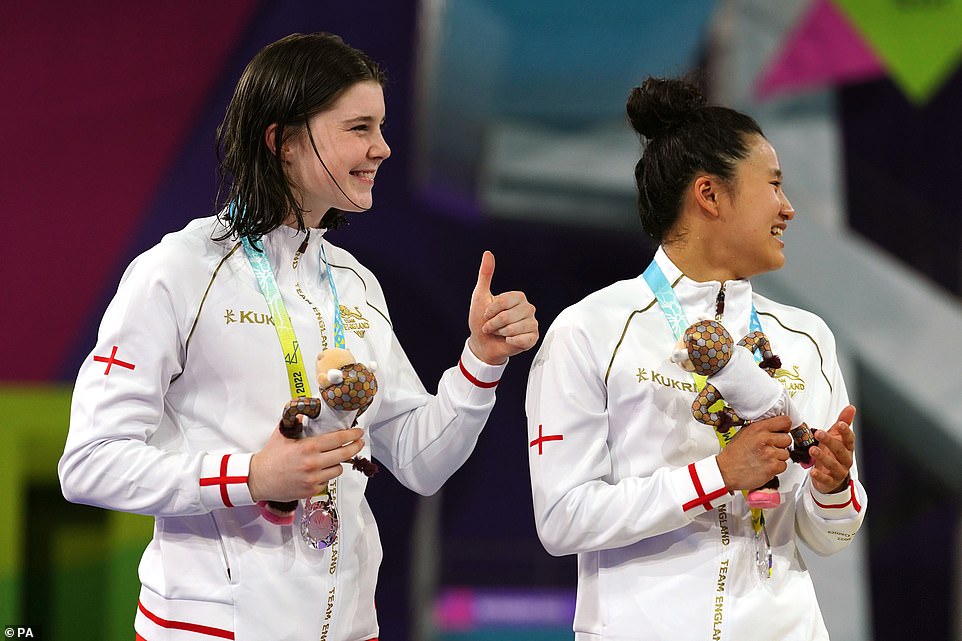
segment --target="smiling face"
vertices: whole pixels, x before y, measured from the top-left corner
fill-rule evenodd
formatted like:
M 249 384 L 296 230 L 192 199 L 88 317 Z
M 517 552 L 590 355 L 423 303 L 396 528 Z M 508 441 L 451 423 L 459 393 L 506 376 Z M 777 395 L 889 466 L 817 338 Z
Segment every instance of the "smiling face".
M 781 268 L 785 261 L 782 235 L 795 213 L 791 204 L 782 190 L 782 173 L 775 150 L 763 136 L 753 135 L 748 140 L 749 156 L 737 162 L 734 178 L 717 200 L 719 218 L 724 224 L 718 227 L 716 241 L 722 243 L 731 278 L 745 278 Z
M 305 212 L 305 224 L 311 227 L 318 226 L 323 215 L 331 208 L 347 211 L 363 211 L 373 206 L 373 187 L 376 173 L 380 165 L 391 153 L 382 133 L 385 114 L 385 105 L 381 85 L 373 81 L 362 81 L 350 87 L 326 110 L 313 116 L 309 122 L 310 136 L 306 128 L 284 142 L 283 153 L 286 175 Z

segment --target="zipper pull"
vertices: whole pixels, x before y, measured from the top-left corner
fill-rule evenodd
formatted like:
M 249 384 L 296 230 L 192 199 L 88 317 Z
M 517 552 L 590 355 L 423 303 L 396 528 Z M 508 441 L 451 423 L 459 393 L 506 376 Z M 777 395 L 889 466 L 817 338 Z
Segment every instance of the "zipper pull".
M 722 316 L 724 312 L 725 302 L 725 283 L 722 284 L 716 299 L 715 312 L 715 320 L 721 323 Z
M 300 257 L 306 252 L 308 246 L 310 235 L 310 230 L 308 229 L 305 237 L 303 241 L 296 251 L 292 263 L 292 268 L 296 269 L 299 262 Z
M 310 237 L 310 228 L 306 232 L 305 238 L 300 246 L 297 251 L 297 253 L 302 254 L 306 252 Z

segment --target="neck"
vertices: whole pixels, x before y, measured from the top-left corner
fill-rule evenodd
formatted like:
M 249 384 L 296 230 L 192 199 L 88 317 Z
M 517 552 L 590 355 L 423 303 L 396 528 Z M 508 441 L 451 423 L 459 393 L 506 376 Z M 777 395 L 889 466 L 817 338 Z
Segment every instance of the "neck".
M 312 211 L 307 211 L 302 213 L 303 222 L 306 229 L 320 228 L 324 214 L 328 210 L 324 210 L 324 213 L 316 214 Z M 296 217 L 293 213 L 290 213 L 283 223 L 285 225 L 297 229 L 298 225 Z
M 740 278 L 733 270 L 730 261 L 725 260 L 706 242 L 702 242 L 702 237 L 692 238 L 686 238 L 663 244 L 664 252 L 686 277 L 697 282 L 705 282 L 714 281 L 723 282 Z

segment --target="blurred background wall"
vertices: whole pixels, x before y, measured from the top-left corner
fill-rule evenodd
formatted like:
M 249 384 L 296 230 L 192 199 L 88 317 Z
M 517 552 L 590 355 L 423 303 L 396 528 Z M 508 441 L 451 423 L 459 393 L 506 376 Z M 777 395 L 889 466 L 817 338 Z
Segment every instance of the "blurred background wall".
M 560 310 L 602 285 L 639 274 L 655 251 L 636 223 L 632 170 L 641 148 L 624 118 L 624 98 L 646 76 L 702 71 L 713 98 L 756 116 L 777 149 L 797 216 L 786 234 L 788 266 L 757 282 L 771 296 L 820 313 L 835 330 L 858 415 L 859 459 L 872 507 L 856 546 L 829 560 L 807 555 L 834 640 L 961 639 L 960 526 L 962 416 L 955 403 L 962 343 L 962 124 L 962 0 L 692 0 L 678 3 L 626 0 L 590 5 L 572 0 L 397 0 L 364 3 L 249 0 L 151 3 L 38 1 L 6 4 L 0 12 L 0 140 L 5 153 L 0 174 L 0 209 L 9 234 L 2 268 L 3 348 L 0 369 L 0 624 L 38 626 L 49 639 L 129 639 L 136 600 L 136 566 L 151 520 L 64 503 L 54 470 L 66 433 L 71 381 L 94 341 L 99 319 L 128 261 L 189 220 L 211 213 L 216 184 L 214 132 L 241 69 L 260 47 L 292 31 L 333 31 L 382 62 L 389 74 L 387 136 L 394 154 L 379 176 L 375 207 L 331 239 L 353 252 L 381 278 L 399 337 L 429 389 L 458 354 L 466 333 L 465 312 L 482 250 L 491 248 L 498 258 L 494 288 L 526 290 L 545 330 Z M 532 353 L 515 357 L 498 389 L 498 405 L 472 457 L 437 496 L 419 500 L 386 474 L 372 480 L 368 492 L 386 548 L 377 600 L 383 640 L 571 639 L 575 559 L 548 557 L 533 531 L 522 397 Z

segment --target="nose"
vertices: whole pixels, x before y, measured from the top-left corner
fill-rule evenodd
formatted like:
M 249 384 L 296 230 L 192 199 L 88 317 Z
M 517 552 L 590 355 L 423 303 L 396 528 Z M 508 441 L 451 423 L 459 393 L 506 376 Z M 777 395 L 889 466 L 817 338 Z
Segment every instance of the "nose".
M 379 133 L 368 154 L 373 158 L 382 161 L 388 158 L 391 154 L 391 150 L 384 137 L 383 133 Z
M 787 220 L 792 220 L 795 215 L 795 210 L 788 198 L 783 192 L 781 195 L 781 210 L 780 215 Z

